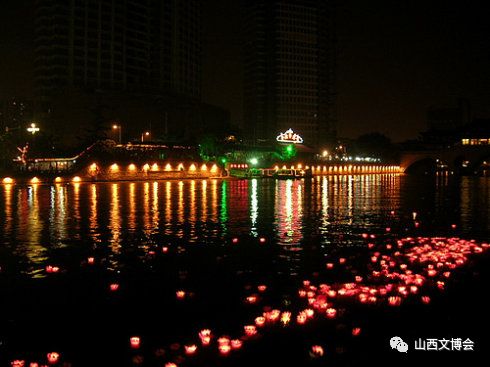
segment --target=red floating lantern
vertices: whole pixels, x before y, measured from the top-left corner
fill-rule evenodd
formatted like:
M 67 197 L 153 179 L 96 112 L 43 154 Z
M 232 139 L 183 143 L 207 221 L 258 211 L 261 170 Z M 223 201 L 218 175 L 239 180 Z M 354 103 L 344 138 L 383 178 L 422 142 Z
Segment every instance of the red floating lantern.
M 322 346 L 318 345 L 314 345 L 311 347 L 310 354 L 311 356 L 315 358 L 316 357 L 322 357 L 324 354 L 324 350 Z
M 182 290 L 178 290 L 177 292 L 176 290 L 176 295 L 177 299 L 181 300 L 185 298 L 186 294 L 186 292 Z
M 23 360 L 13 360 L 15 361 L 11 361 L 10 365 L 12 366 L 10 367 L 24 367 L 25 365 L 25 361 Z
M 248 325 L 244 326 L 244 331 L 247 336 L 253 336 L 257 334 L 257 330 L 255 325 Z
M 335 318 L 337 314 L 337 310 L 333 308 L 328 308 L 326 311 L 326 316 L 329 318 Z
M 193 355 L 195 354 L 197 350 L 197 346 L 193 344 L 194 345 L 185 345 L 184 347 L 186 356 L 187 355 Z
M 333 263 L 327 263 L 326 265 L 327 269 L 333 269 L 334 265 Z
M 263 237 L 262 236 L 259 240 L 260 243 L 265 243 L 266 241 L 267 240 Z
M 267 286 L 265 285 L 259 285 L 257 288 L 259 292 L 265 292 L 267 288 Z
M 421 299 L 424 304 L 429 304 L 431 302 L 431 298 L 428 296 L 422 296 Z
M 452 224 L 451 227 L 452 229 L 456 229 L 457 227 L 457 225 L 456 224 Z
M 232 349 L 240 349 L 242 347 L 243 343 L 240 339 L 235 339 L 231 340 L 231 345 Z
M 352 335 L 355 336 L 359 336 L 361 332 L 361 328 L 357 327 L 355 328 L 353 328 L 352 331 Z
M 169 362 L 165 364 L 165 367 L 177 367 L 177 364 L 176 364 L 172 362 Z
M 263 316 L 260 316 L 255 318 L 255 324 L 260 327 L 264 325 L 266 320 L 265 319 Z
M 140 337 L 136 336 L 134 336 L 130 338 L 130 344 L 131 348 L 136 349 L 138 349 L 140 347 L 140 343 L 141 343 Z
M 307 320 L 307 316 L 304 312 L 300 312 L 297 316 L 297 323 L 300 324 L 305 324 Z
M 169 249 L 168 247 L 164 246 L 163 248 L 162 246 L 162 251 L 163 253 L 167 253 Z
M 284 326 L 288 324 L 290 321 L 291 316 L 291 312 L 287 311 L 285 312 L 283 312 L 281 316 L 281 321 Z
M 47 354 L 47 357 L 48 363 L 53 364 L 57 363 L 59 361 L 60 355 L 59 353 L 55 352 L 51 352 Z
M 231 350 L 231 346 L 229 344 L 225 344 L 223 345 L 219 345 L 218 349 L 222 355 L 228 355 Z
M 388 302 L 390 306 L 400 306 L 400 305 L 402 301 L 401 297 L 397 296 L 391 296 L 388 298 Z
M 93 257 L 88 257 L 87 261 L 89 265 L 90 263 L 90 265 L 94 264 L 95 260 L 95 258 Z
M 118 290 L 119 288 L 119 284 L 117 283 L 113 283 L 108 287 L 110 287 L 110 291 L 113 291 L 114 292 Z
M 344 258 L 339 258 L 339 262 L 340 264 L 344 264 L 346 261 L 346 259 Z
M 257 301 L 257 297 L 254 295 L 246 297 L 246 302 L 250 304 L 255 304 Z
M 209 345 L 211 340 L 211 330 L 209 329 L 204 329 L 199 332 L 199 336 L 201 340 L 202 345 Z
M 239 239 L 237 238 L 233 238 L 232 241 L 233 244 L 235 244 L 239 242 Z
M 39 364 L 36 362 L 31 362 L 29 365 L 29 367 L 39 367 Z
M 391 228 L 390 227 L 386 227 L 385 230 L 386 232 L 390 232 L 391 230 Z

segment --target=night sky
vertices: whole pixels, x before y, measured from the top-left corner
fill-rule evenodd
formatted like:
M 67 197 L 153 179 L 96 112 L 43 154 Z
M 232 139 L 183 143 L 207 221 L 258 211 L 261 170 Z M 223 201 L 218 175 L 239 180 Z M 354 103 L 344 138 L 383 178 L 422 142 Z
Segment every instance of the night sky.
M 469 99 L 474 117 L 490 117 L 490 25 L 483 1 L 448 2 L 444 1 L 344 1 L 338 6 L 338 130 L 340 136 L 353 138 L 363 133 L 377 131 L 384 133 L 396 141 L 413 138 L 425 128 L 425 115 L 428 106 L 455 106 L 458 98 Z M 221 0 L 204 0 L 204 19 L 203 101 L 225 107 L 231 111 L 233 122 L 240 124 L 242 120 L 242 87 L 240 13 L 239 1 Z M 2 0 L 0 7 L 0 100 L 14 95 L 31 97 L 32 91 L 33 13 L 28 1 Z

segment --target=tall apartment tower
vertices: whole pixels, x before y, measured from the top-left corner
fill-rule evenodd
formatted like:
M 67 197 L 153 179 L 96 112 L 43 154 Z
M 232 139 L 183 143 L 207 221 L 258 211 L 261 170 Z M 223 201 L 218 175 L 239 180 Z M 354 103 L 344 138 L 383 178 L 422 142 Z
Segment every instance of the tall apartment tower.
M 272 141 L 278 133 L 291 128 L 303 137 L 305 144 L 315 147 L 321 147 L 331 141 L 335 136 L 335 126 L 336 116 L 335 109 L 336 87 L 335 77 L 336 73 L 334 8 L 332 0 L 246 0 L 244 4 L 244 32 L 245 36 L 244 59 L 244 119 L 245 127 L 254 141 L 263 140 Z
M 48 95 L 60 87 L 71 85 L 102 89 L 132 90 L 139 92 L 169 91 L 196 97 L 200 97 L 201 47 L 201 13 L 200 0 L 37 0 L 36 33 L 36 81 L 41 95 Z
M 65 136 L 81 134 L 91 126 L 82 128 L 81 124 L 90 125 L 94 118 L 92 112 L 96 105 L 106 112 L 105 120 L 118 121 L 125 126 L 124 133 L 129 139 L 150 126 L 155 130 L 167 131 L 167 125 L 183 119 L 189 105 L 200 104 L 201 86 L 201 0 L 36 0 L 36 25 L 35 74 L 37 117 L 55 132 Z M 79 127 L 77 133 L 72 130 Z

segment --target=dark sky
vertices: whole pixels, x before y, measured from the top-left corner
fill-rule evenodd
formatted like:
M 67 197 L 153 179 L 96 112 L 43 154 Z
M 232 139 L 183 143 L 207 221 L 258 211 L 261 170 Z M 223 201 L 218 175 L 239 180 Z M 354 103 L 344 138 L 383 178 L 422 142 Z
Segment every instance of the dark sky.
M 338 8 L 338 130 L 341 136 L 354 137 L 366 132 L 379 131 L 386 134 L 396 141 L 416 137 L 418 132 L 425 128 L 425 112 L 430 105 L 452 106 L 456 104 L 458 98 L 467 98 L 471 103 L 473 115 L 477 117 L 490 117 L 490 23 L 484 1 L 457 1 L 419 0 L 403 1 L 385 0 L 362 1 L 342 0 Z M 203 101 L 230 109 L 234 123 L 242 123 L 242 75 L 241 62 L 240 9 L 238 0 L 203 0 L 204 28 Z M 32 31 L 32 10 L 27 0 L 1 0 L 0 8 L 0 99 L 12 95 L 29 95 L 31 90 L 32 43 L 29 39 Z

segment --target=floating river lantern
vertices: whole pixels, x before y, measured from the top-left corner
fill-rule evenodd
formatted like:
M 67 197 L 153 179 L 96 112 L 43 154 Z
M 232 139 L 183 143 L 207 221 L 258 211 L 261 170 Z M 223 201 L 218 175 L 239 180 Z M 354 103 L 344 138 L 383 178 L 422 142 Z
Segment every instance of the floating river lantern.
M 112 292 L 113 290 L 113 292 L 118 290 L 119 288 L 119 284 L 117 283 L 111 283 L 109 287 Z
M 361 328 L 357 327 L 355 328 L 353 328 L 352 331 L 352 336 L 359 336 L 361 333 Z
M 267 240 L 263 237 L 262 236 L 259 240 L 260 243 L 265 243 L 266 241 Z
M 240 339 L 235 339 L 231 340 L 231 345 L 232 349 L 240 349 L 242 347 L 243 343 Z
M 233 238 L 232 241 L 232 243 L 236 244 L 237 242 L 238 244 L 239 240 L 238 238 Z
M 263 316 L 260 316 L 255 318 L 255 324 L 260 327 L 264 325 L 266 320 L 265 319 Z
M 421 299 L 424 304 L 429 304 L 431 302 L 431 298 L 428 296 L 422 296 Z
M 25 365 L 25 361 L 23 360 L 15 360 L 13 361 L 12 361 L 10 365 L 12 366 L 10 367 L 24 367 Z
M 140 337 L 136 336 L 134 336 L 130 338 L 130 345 L 132 349 L 138 349 L 140 347 L 140 343 L 141 343 Z
M 305 324 L 307 320 L 307 316 L 304 312 L 300 312 L 297 316 L 297 323 L 300 324 Z
M 245 335 L 249 336 L 252 336 L 257 334 L 256 326 L 254 325 L 248 325 L 244 326 Z
M 193 355 L 195 354 L 197 350 L 197 346 L 194 344 L 192 345 L 185 345 L 184 347 L 186 356 L 187 355 Z
M 169 362 L 165 364 L 165 367 L 178 367 L 177 364 L 176 364 L 172 362 Z
M 229 353 L 231 350 L 231 346 L 228 344 L 224 344 L 226 345 L 219 345 L 218 348 L 220 352 L 220 354 L 225 355 L 229 354 Z
M 388 302 L 390 306 L 400 306 L 400 305 L 402 301 L 401 297 L 397 296 L 391 296 L 388 298 Z
M 324 354 L 324 350 L 322 346 L 318 345 L 314 345 L 311 347 L 310 354 L 313 357 L 322 357 Z
M 95 258 L 93 257 L 89 257 L 87 260 L 88 264 L 90 264 L 90 265 L 94 264 L 95 260 Z
M 58 362 L 60 357 L 59 353 L 55 352 L 51 352 L 47 354 L 47 357 L 48 363 L 53 364 L 57 363 Z
M 250 304 L 255 304 L 257 301 L 257 296 L 253 295 L 251 296 L 246 297 L 246 302 Z
M 209 345 L 211 340 L 211 331 L 208 329 L 204 329 L 199 332 L 199 336 L 203 345 Z
M 181 300 L 185 298 L 186 294 L 186 292 L 182 290 L 178 290 L 177 292 L 176 290 L 176 295 L 177 299 Z
M 329 318 L 335 318 L 337 314 L 337 310 L 333 308 L 328 308 L 326 311 L 326 316 Z
M 333 263 L 327 263 L 326 265 L 327 269 L 333 269 L 334 265 Z
M 288 324 L 290 322 L 291 316 L 291 312 L 287 311 L 281 314 L 281 322 L 284 326 Z
M 257 288 L 259 292 L 265 292 L 267 288 L 267 286 L 265 285 L 259 285 Z

